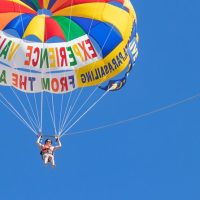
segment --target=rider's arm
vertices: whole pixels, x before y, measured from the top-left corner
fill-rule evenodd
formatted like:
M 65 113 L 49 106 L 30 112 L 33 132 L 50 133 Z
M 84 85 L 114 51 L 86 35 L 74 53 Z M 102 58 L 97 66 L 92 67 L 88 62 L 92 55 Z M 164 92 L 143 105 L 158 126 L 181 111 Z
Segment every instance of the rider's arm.
M 40 141 L 42 137 L 43 136 L 39 136 L 36 142 L 37 145 L 41 148 L 43 146 L 40 142 Z
M 62 145 L 59 138 L 57 138 L 57 141 L 58 145 L 54 147 L 54 150 L 56 150 L 60 148 L 61 148 Z

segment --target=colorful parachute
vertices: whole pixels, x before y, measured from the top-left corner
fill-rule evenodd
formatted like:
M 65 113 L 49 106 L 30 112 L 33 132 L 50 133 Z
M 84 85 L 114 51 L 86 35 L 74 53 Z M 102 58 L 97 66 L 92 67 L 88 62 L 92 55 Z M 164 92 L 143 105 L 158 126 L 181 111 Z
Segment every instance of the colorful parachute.
M 128 76 L 134 64 L 138 54 L 137 44 L 138 40 L 136 14 L 129 0 L 0 0 L 0 79 L 2 103 L 8 107 L 15 115 L 35 132 L 42 131 L 45 112 L 44 111 L 44 94 L 49 106 L 55 133 L 63 133 L 66 128 L 66 123 L 70 128 L 69 116 L 74 108 L 74 104 L 70 106 L 69 104 L 73 91 L 80 88 L 95 86 L 106 91 L 115 91 L 121 89 L 125 84 Z M 8 91 L 4 88 L 10 88 L 17 98 L 26 116 L 24 116 L 17 110 L 17 106 L 13 106 L 9 98 L 13 99 L 13 95 L 7 98 L 3 92 Z M 61 99 L 61 103 L 55 103 L 52 98 Z M 57 118 L 65 120 L 56 124 Z M 54 109 L 56 105 L 61 106 L 61 109 Z M 78 93 L 75 103 L 77 103 L 80 93 Z M 79 103 L 78 111 L 83 108 Z M 58 116 L 53 112 L 58 110 Z M 118 75 L 123 76 L 118 79 Z M 23 103 L 26 99 L 28 103 Z M 68 102 L 63 106 L 63 102 Z M 67 109 L 63 112 L 63 108 Z

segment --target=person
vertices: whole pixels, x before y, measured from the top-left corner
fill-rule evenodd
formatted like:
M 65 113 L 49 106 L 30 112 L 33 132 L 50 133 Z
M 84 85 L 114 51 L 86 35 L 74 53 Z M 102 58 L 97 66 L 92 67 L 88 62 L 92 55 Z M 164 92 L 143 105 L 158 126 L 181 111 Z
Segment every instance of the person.
M 55 167 L 55 163 L 54 154 L 55 151 L 61 148 L 62 144 L 61 146 L 60 138 L 58 137 L 56 137 L 56 141 L 58 144 L 57 146 L 53 146 L 52 144 L 52 140 L 48 139 L 45 140 L 44 144 L 41 143 L 42 138 L 42 134 L 41 136 L 40 134 L 36 142 L 36 143 L 39 147 L 41 151 L 40 154 L 42 155 L 42 159 L 43 159 L 45 165 L 47 165 L 49 161 L 50 162 L 52 167 Z

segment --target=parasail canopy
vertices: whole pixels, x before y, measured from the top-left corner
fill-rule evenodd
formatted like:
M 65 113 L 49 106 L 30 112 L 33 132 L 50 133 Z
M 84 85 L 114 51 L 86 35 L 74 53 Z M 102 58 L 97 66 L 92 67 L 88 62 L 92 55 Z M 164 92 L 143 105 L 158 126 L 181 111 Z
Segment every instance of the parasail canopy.
M 95 86 L 106 91 L 116 91 L 122 88 L 125 84 L 128 76 L 134 64 L 138 54 L 137 46 L 138 42 L 137 25 L 136 14 L 129 0 L 0 0 L 0 83 L 2 91 L 7 86 L 23 93 L 27 96 L 30 93 L 34 94 L 34 99 L 35 107 L 37 107 L 37 94 L 41 95 L 39 102 L 41 110 L 37 113 L 39 126 L 35 129 L 42 129 L 43 105 L 43 98 L 44 92 L 54 95 L 62 94 L 62 101 L 64 103 L 63 97 L 68 93 L 73 91 L 80 88 Z M 30 102 L 31 111 L 35 117 L 31 99 Z M 5 98 L 4 101 L 8 105 L 9 100 Z M 54 125 L 54 129 L 59 128 Z M 69 107 L 63 105 L 60 107 Z M 54 131 L 59 133 L 63 131 Z M 121 78 L 117 77 L 122 74 Z M 37 124 L 32 122 L 31 125 Z M 20 116 L 24 119 L 17 111 Z

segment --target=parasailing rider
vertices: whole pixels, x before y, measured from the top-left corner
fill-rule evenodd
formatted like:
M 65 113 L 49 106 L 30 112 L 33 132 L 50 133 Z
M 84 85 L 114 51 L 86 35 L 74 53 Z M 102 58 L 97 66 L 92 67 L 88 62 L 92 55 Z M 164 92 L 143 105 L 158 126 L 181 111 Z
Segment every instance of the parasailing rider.
M 53 146 L 52 144 L 52 140 L 48 139 L 45 140 L 44 144 L 41 143 L 42 137 L 43 136 L 39 134 L 38 136 L 39 136 L 36 142 L 36 143 L 39 147 L 41 151 L 40 154 L 42 155 L 42 159 L 43 159 L 45 165 L 49 163 L 47 162 L 50 162 L 52 167 L 55 167 L 54 152 L 59 149 L 60 149 L 62 145 L 61 144 L 60 139 L 59 137 L 55 137 L 58 144 L 57 146 Z

